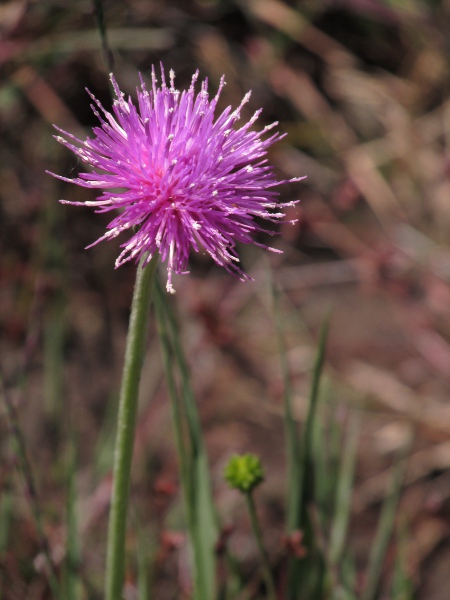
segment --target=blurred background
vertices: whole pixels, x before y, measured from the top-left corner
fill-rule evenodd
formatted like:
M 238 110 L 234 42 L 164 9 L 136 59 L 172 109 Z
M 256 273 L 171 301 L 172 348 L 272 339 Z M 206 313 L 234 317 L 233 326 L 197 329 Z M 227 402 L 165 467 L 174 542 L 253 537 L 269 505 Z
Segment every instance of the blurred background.
M 308 175 L 304 182 L 281 186 L 282 200 L 302 199 L 289 215 L 300 219 L 296 225 L 282 225 L 278 236 L 264 241 L 284 251 L 276 256 L 247 246 L 240 249 L 242 263 L 256 282 L 241 284 L 201 254 L 192 257 L 190 276 L 175 277 L 177 311 L 206 437 L 217 506 L 223 524 L 233 527 L 227 541 L 246 566 L 250 582 L 258 561 L 241 498 L 222 481 L 223 466 L 233 452 L 255 452 L 262 457 L 267 480 L 258 491 L 258 505 L 271 558 L 275 563 L 282 554 L 285 474 L 281 372 L 271 290 L 273 282 L 278 286 L 298 422 L 303 423 L 319 328 L 330 308 L 332 314 L 322 395 L 328 418 L 345 431 L 351 414 L 361 413 L 348 545 L 355 556 L 356 581 L 364 581 L 370 546 L 399 452 L 409 447 L 409 461 L 390 544 L 384 556 L 381 598 L 389 598 L 388 586 L 399 547 L 412 592 L 403 598 L 449 599 L 450 545 L 450 153 L 450 3 L 446 0 L 200 0 L 188 2 L 167 0 L 110 0 L 102 6 L 89 1 L 12 0 L 0 3 L 0 363 L 4 385 L 0 416 L 0 587 L 3 600 L 50 598 L 42 549 L 45 542 L 57 570 L 62 563 L 66 546 L 68 506 L 76 504 L 82 598 L 101 598 L 111 464 L 118 391 L 135 269 L 132 264 L 113 270 L 122 238 L 83 250 L 102 235 L 111 215 L 95 215 L 92 209 L 59 205 L 58 200 L 93 200 L 93 192 L 50 178 L 45 169 L 72 178 L 82 165 L 52 138 L 54 124 L 84 139 L 96 122 L 85 87 L 110 108 L 108 71 L 112 65 L 121 89 L 134 96 L 140 73 L 147 77 L 153 64 L 175 69 L 177 88 L 187 87 L 196 68 L 215 94 L 222 73 L 227 77 L 219 108 L 237 105 L 250 88 L 253 96 L 242 112 L 246 120 L 260 107 L 265 108 L 257 127 L 276 121 L 287 136 L 271 149 L 269 159 L 281 179 Z M 170 413 L 156 333 L 152 327 L 143 374 L 132 489 L 132 514 L 128 544 L 131 557 L 138 547 L 154 567 L 157 598 L 181 598 L 190 584 Z M 131 599 L 138 569 L 131 559 L 127 577 Z M 98 24 L 103 20 L 107 32 L 102 44 Z M 12 426 L 6 406 L 14 407 Z

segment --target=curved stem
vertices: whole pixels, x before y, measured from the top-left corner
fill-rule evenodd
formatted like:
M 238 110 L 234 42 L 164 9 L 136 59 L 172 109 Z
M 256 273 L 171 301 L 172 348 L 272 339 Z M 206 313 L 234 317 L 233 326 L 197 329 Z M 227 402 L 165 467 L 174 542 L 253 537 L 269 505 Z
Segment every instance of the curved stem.
M 138 266 L 133 297 L 122 378 L 113 470 L 113 485 L 108 532 L 105 592 L 105 600 L 121 600 L 125 569 L 125 536 L 130 483 L 140 376 L 144 355 L 152 288 L 156 273 L 157 256 L 154 256 L 145 268 Z

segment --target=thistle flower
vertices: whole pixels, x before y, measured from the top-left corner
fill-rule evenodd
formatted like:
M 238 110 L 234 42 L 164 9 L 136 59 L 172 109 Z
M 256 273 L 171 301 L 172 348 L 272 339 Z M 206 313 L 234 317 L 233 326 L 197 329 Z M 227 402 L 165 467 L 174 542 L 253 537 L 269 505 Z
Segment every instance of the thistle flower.
M 167 291 L 173 292 L 172 273 L 185 274 L 191 248 L 198 252 L 201 248 L 207 251 L 216 263 L 244 281 L 251 278 L 238 267 L 237 243 L 255 243 L 253 235 L 264 230 L 258 220 L 277 221 L 285 216 L 281 209 L 287 205 L 277 203 L 278 192 L 271 189 L 283 182 L 277 182 L 265 156 L 270 145 L 282 137 L 278 132 L 263 140 L 263 135 L 278 124 L 274 123 L 260 131 L 250 130 L 262 111 L 257 111 L 251 119 L 239 129 L 234 128 L 243 107 L 250 97 L 249 92 L 235 111 L 229 107 L 214 121 L 214 113 L 225 82 L 223 76 L 216 96 L 210 102 L 207 80 L 203 81 L 199 94 L 194 91 L 199 71 L 194 74 L 189 90 L 181 92 L 174 87 L 174 72 L 170 70 L 170 86 L 167 87 L 164 71 L 161 65 L 162 83 L 158 88 L 154 67 L 152 71 L 152 91 L 148 91 L 142 77 L 137 106 L 121 92 L 113 74 L 111 78 L 116 97 L 112 113 L 106 111 L 95 97 L 88 91 L 94 103 L 92 107 L 101 124 L 93 129 L 94 137 L 83 141 L 56 127 L 66 137 L 54 136 L 57 140 L 71 150 L 85 163 L 93 168 L 93 172 L 84 172 L 72 179 L 49 173 L 59 179 L 104 192 L 95 201 L 75 202 L 61 199 L 62 203 L 97 207 L 96 213 L 118 209 L 121 213 L 109 223 L 107 232 L 89 247 L 129 229 L 131 234 L 116 262 L 116 268 L 132 259 L 138 261 L 144 255 L 146 265 L 156 252 L 163 261 L 167 261 Z M 260 244 L 256 244 L 273 251 L 279 251 Z

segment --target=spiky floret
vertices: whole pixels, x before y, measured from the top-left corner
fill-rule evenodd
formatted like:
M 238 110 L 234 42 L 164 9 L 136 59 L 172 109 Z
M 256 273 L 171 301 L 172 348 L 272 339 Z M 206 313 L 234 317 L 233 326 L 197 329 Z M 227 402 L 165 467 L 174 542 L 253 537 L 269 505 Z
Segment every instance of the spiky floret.
M 282 210 L 286 205 L 277 202 L 278 193 L 272 189 L 279 184 L 265 158 L 269 146 L 283 136 L 277 133 L 262 137 L 278 124 L 276 122 L 258 132 L 251 129 L 261 112 L 257 111 L 249 121 L 239 128 L 235 127 L 243 107 L 250 97 L 248 92 L 237 109 L 227 108 L 214 120 L 217 103 L 225 82 L 223 76 L 217 93 L 210 101 L 207 80 L 202 81 L 199 93 L 194 92 L 199 72 L 194 73 L 189 89 L 181 92 L 174 87 L 174 72 L 170 70 L 169 87 L 161 65 L 162 81 L 158 88 L 154 67 L 152 71 L 152 88 L 149 92 L 141 76 L 141 88 L 137 90 L 137 105 L 122 93 L 113 75 L 111 81 L 116 95 L 112 113 L 106 111 L 94 96 L 88 92 L 93 101 L 92 108 L 101 124 L 93 129 L 94 137 L 83 141 L 56 127 L 63 136 L 54 137 L 93 169 L 72 179 L 53 174 L 56 178 L 89 188 L 98 188 L 104 191 L 95 201 L 81 202 L 60 201 L 67 204 L 95 206 L 99 213 L 118 209 L 120 213 L 108 224 L 108 231 L 93 244 L 115 237 L 125 230 L 131 230 L 131 234 L 116 262 L 116 267 L 132 259 L 138 260 L 145 254 L 147 263 L 156 252 L 163 261 L 167 261 L 167 290 L 173 292 L 172 273 L 185 274 L 190 250 L 205 249 L 218 264 L 243 280 L 250 279 L 238 266 L 237 243 L 256 243 L 253 234 L 263 230 L 258 220 L 278 221 L 285 216 Z

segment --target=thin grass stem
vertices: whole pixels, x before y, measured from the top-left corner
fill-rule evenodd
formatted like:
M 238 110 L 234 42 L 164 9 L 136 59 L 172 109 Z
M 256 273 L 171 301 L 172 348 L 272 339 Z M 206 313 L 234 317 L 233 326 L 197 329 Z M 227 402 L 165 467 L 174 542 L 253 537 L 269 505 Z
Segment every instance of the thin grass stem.
M 375 600 L 380 582 L 380 578 L 389 543 L 392 535 L 395 517 L 402 487 L 407 466 L 407 458 L 410 452 L 413 438 L 412 431 L 410 438 L 401 451 L 399 459 L 393 470 L 392 479 L 389 492 L 383 504 L 375 538 L 370 553 L 368 571 L 365 589 L 362 595 L 362 600 Z
M 104 17 L 103 5 L 102 0 L 93 0 L 94 12 L 96 19 L 100 37 L 101 41 L 102 50 L 103 58 L 105 65 L 110 74 L 114 69 L 114 57 L 109 45 Z
M 288 532 L 294 531 L 299 525 L 299 515 L 301 484 L 300 486 L 301 475 L 299 467 L 300 463 L 300 448 L 298 427 L 294 417 L 292 403 L 293 394 L 291 378 L 287 356 L 285 339 L 280 307 L 279 290 L 274 282 L 272 282 L 272 292 L 276 333 L 283 381 L 284 393 L 284 417 L 286 437 L 287 471 L 287 505 L 286 524 Z
M 171 401 L 174 424 L 175 439 L 179 457 L 180 471 L 189 535 L 192 546 L 194 577 L 194 592 L 193 597 L 197 600 L 208 600 L 213 597 L 215 586 L 215 567 L 216 557 L 214 548 L 218 533 L 217 520 L 213 503 L 206 451 L 204 444 L 199 416 L 191 383 L 187 364 L 182 347 L 175 317 L 159 284 L 155 294 L 155 305 L 158 328 L 162 346 L 167 385 Z
M 69 434 L 67 465 L 68 476 L 67 485 L 67 502 L 66 527 L 67 531 L 66 548 L 65 573 L 65 600 L 75 600 L 79 597 L 80 585 L 79 569 L 80 561 L 79 549 L 80 545 L 78 530 L 76 507 L 76 478 L 77 456 L 75 436 L 71 430 Z
M 333 567 L 337 566 L 344 552 L 346 538 L 350 516 L 351 506 L 351 498 L 356 460 L 360 420 L 360 413 L 354 412 L 351 419 L 349 428 L 348 437 L 344 447 L 342 459 L 339 471 L 336 495 L 336 501 L 335 512 L 331 529 L 329 548 L 329 557 L 330 563 Z

